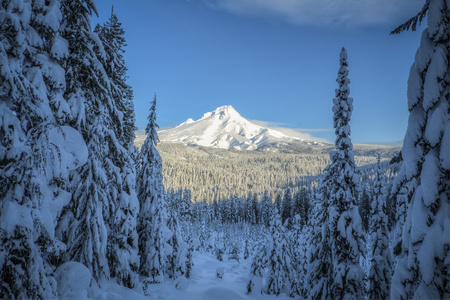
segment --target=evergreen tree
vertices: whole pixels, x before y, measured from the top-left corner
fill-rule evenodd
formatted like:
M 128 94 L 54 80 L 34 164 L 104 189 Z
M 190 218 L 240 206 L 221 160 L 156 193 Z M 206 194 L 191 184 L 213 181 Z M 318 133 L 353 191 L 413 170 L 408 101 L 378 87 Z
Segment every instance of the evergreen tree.
M 270 197 L 268 195 L 265 191 L 262 199 L 261 202 L 261 224 L 263 224 L 267 227 L 269 227 L 270 217 L 272 206 L 272 201 Z
M 329 200 L 328 181 L 329 175 L 327 172 L 324 177 L 323 177 L 315 195 L 316 201 L 315 199 L 316 204 L 313 209 L 312 213 L 313 217 L 310 220 L 312 232 L 309 237 L 309 245 L 311 245 L 311 252 L 309 260 L 309 265 L 307 277 L 308 294 L 310 299 L 328 299 L 332 298 L 331 288 L 334 278 L 332 273 L 333 269 L 333 264 L 330 243 L 329 211 Z
M 297 191 L 293 196 L 292 210 L 291 214 L 295 217 L 297 215 L 298 215 L 300 219 L 300 213 L 302 209 L 302 205 L 301 192 L 299 191 Z M 295 223 L 295 220 L 294 221 Z
M 170 251 L 168 254 L 167 259 L 166 272 L 170 278 L 177 278 L 186 274 L 187 260 L 187 254 L 188 248 L 182 237 L 177 213 L 176 209 L 170 209 L 167 225 L 172 234 L 169 240 Z
M 449 2 L 444 0 L 426 0 L 423 9 L 414 17 L 392 32 L 397 33 L 410 28 L 416 30 L 416 25 L 427 15 L 427 27 L 423 32 L 421 41 L 408 80 L 408 106 L 410 113 L 407 130 L 402 148 L 403 164 L 394 184 L 394 190 L 399 191 L 403 186 L 408 189 L 406 220 L 403 229 L 401 251 L 392 281 L 391 298 L 438 299 L 450 298 L 449 272 L 450 268 L 450 205 L 449 185 L 450 171 L 450 118 L 449 113 L 450 81 L 449 66 L 450 36 L 449 32 L 450 8 Z
M 252 224 L 255 225 L 258 223 L 260 212 L 259 214 L 258 207 L 258 203 L 257 194 L 255 193 L 252 198 L 251 206 Z
M 134 117 L 131 87 L 126 82 L 126 74 L 127 70 L 123 56 L 125 44 L 124 31 L 116 15 L 112 12 L 108 21 L 102 26 L 98 25 L 95 30 L 104 46 L 105 52 L 104 66 L 110 82 L 112 101 L 109 115 L 113 117 L 109 128 L 113 129 L 107 140 L 109 145 L 108 158 L 109 196 L 113 204 L 109 224 L 110 228 L 108 237 L 109 251 L 109 260 L 111 276 L 116 277 L 119 283 L 131 288 L 138 284 L 138 277 L 137 272 L 139 268 L 138 245 L 138 238 L 136 228 L 136 220 L 139 209 L 139 204 L 137 199 L 135 183 L 136 174 L 134 156 L 135 147 L 132 143 L 134 136 Z
M 239 262 L 240 258 L 240 250 L 237 244 L 238 243 L 234 243 L 231 248 L 231 253 L 230 251 L 229 259 L 233 259 Z
M 88 135 L 88 146 L 89 156 L 88 163 L 82 167 L 80 172 L 74 178 L 79 184 L 74 193 L 73 198 L 68 207 L 69 209 L 63 217 L 59 225 L 64 227 L 69 218 L 67 247 L 68 245 L 68 256 L 65 260 L 74 260 L 82 263 L 90 269 L 91 273 L 96 280 L 101 281 L 110 277 L 110 272 L 107 259 L 107 227 L 103 210 L 109 210 L 109 205 L 107 193 L 107 181 L 104 167 L 101 163 L 106 151 L 104 147 L 100 147 L 97 145 L 106 145 L 102 134 L 106 129 L 101 122 L 94 121 Z
M 215 242 L 215 248 L 214 250 L 216 258 L 220 261 L 223 261 L 224 248 L 225 246 L 223 241 L 220 235 L 216 235 Z
M 255 211 L 254 213 L 252 202 L 253 204 L 253 196 L 250 194 L 249 194 L 245 201 L 245 220 L 249 223 L 253 224 L 253 221 L 256 216 L 255 215 Z
M 0 157 L 0 241 L 0 298 L 54 298 L 56 294 L 56 283 L 52 276 L 55 265 L 60 261 L 64 247 L 55 235 L 55 222 L 69 197 L 66 187 L 68 180 L 68 171 L 77 167 L 85 162 L 82 151 L 85 145 L 78 133 L 65 125 L 71 112 L 62 94 L 65 87 L 62 65 L 67 55 L 66 41 L 59 35 L 62 17 L 59 0 L 48 3 L 39 2 L 3 1 L 0 5 L 0 64 L 2 70 L 0 76 Z M 65 136 L 79 143 L 80 156 L 65 150 L 69 145 Z
M 68 101 L 72 114 L 71 125 L 81 133 L 88 149 L 88 162 L 71 174 L 72 199 L 63 213 L 58 225 L 58 233 L 67 244 L 67 255 L 65 259 L 78 261 L 86 265 L 91 272 L 94 279 L 100 282 L 110 277 L 110 271 L 107 259 L 107 242 L 108 232 L 111 228 L 106 220 L 110 220 L 117 203 L 111 199 L 109 192 L 109 169 L 111 157 L 109 155 L 109 139 L 112 133 L 112 119 L 116 112 L 111 96 L 110 80 L 104 68 L 105 53 L 101 41 L 91 28 L 90 18 L 93 13 L 97 13 L 96 7 L 92 0 L 82 1 L 63 1 L 61 7 L 63 13 L 64 23 L 63 29 L 59 34 L 68 41 L 68 58 L 65 67 L 66 88 L 64 96 Z
M 288 188 L 285 192 L 282 202 L 281 207 L 281 214 L 282 222 L 284 225 L 287 220 L 290 228 L 291 219 L 290 221 L 291 216 L 292 206 L 292 196 L 290 188 Z
M 374 185 L 372 205 L 371 210 L 370 231 L 372 242 L 372 256 L 369 274 L 369 280 L 370 284 L 368 292 L 369 299 L 385 299 L 389 298 L 390 291 L 392 264 L 392 260 L 389 245 L 389 241 L 387 223 L 385 191 L 384 183 L 385 179 L 382 173 L 379 155 L 378 163 L 376 169 L 376 176 Z
M 304 298 L 307 298 L 306 289 L 306 278 L 308 266 L 307 257 L 307 250 L 306 237 L 304 233 L 300 215 L 296 214 L 293 218 L 291 234 L 290 235 L 291 240 L 289 244 L 291 248 L 290 252 L 292 253 L 292 265 L 296 281 L 291 292 L 292 296 L 298 295 Z
M 299 191 L 294 195 L 293 200 L 292 211 L 292 215 L 294 216 L 298 214 L 300 218 L 301 224 L 302 226 L 308 223 L 309 217 L 310 206 L 309 193 L 308 189 L 305 187 L 301 187 Z
M 248 259 L 250 255 L 250 252 L 248 239 L 246 239 L 244 245 L 244 259 Z
M 263 293 L 263 278 L 265 274 L 265 269 L 267 265 L 268 253 L 266 239 L 262 238 L 259 242 L 256 249 L 255 254 L 253 258 L 250 270 L 250 279 L 247 285 L 247 293 L 249 294 L 255 292 Z M 247 239 L 246 242 L 247 244 Z
M 365 232 L 368 232 L 369 228 L 369 222 L 371 214 L 370 215 L 371 209 L 371 202 L 370 200 L 371 198 L 368 191 L 367 192 L 367 187 L 365 187 L 362 192 L 359 201 L 359 211 L 361 218 L 362 223 L 362 227 Z
M 114 102 L 118 110 L 123 113 L 122 118 L 117 118 L 115 124 L 120 126 L 115 126 L 115 132 L 124 145 L 128 145 L 133 144 L 135 137 L 135 121 L 133 97 L 133 92 L 132 88 L 127 82 L 127 69 L 123 55 L 125 52 L 126 41 L 124 36 L 125 32 L 117 16 L 112 9 L 111 15 L 108 21 L 102 25 L 97 25 L 95 30 L 103 44 L 106 56 L 105 61 L 105 69 L 111 82 L 111 89 Z
M 316 212 L 316 218 L 322 222 L 322 234 L 315 233 L 313 237 L 313 245 L 317 245 L 312 254 L 312 266 L 309 278 L 309 282 L 311 287 L 310 296 L 314 298 L 362 298 L 364 289 L 363 282 L 363 271 L 359 263 L 360 256 L 363 251 L 361 220 L 356 203 L 358 177 L 355 171 L 355 166 L 350 135 L 350 127 L 349 123 L 353 107 L 353 99 L 349 97 L 349 83 L 347 65 L 347 52 L 343 47 L 340 56 L 340 67 L 337 80 L 339 87 L 336 91 L 336 97 L 333 101 L 334 125 L 336 136 L 335 146 L 336 150 L 330 153 L 331 163 L 325 170 L 325 175 L 319 188 L 321 201 Z
M 353 108 L 353 99 L 348 96 L 350 91 L 348 86 L 349 82 L 347 66 L 347 51 L 343 48 L 340 54 L 340 67 L 337 80 L 339 87 L 336 91 L 336 97 L 333 101 L 334 125 L 336 136 L 335 146 L 337 150 L 330 155 L 332 161 L 328 170 L 330 195 L 329 216 L 331 251 L 333 259 L 333 283 L 331 287 L 332 298 L 346 298 L 351 297 L 362 298 L 364 289 L 363 282 L 363 270 L 359 264 L 360 256 L 364 251 L 361 221 L 356 201 L 357 197 L 356 187 L 359 181 L 356 172 L 350 136 L 350 127 L 349 123 Z
M 274 209 L 277 209 L 279 213 L 280 212 L 282 211 L 282 198 L 281 194 L 277 194 L 276 198 L 275 199 L 274 205 Z
M 167 242 L 170 238 L 168 235 L 166 203 L 164 197 L 164 188 L 162 180 L 162 164 L 160 156 L 155 147 L 158 141 L 156 118 L 156 95 L 151 106 L 146 129 L 147 136 L 140 153 L 138 160 L 138 179 L 137 183 L 138 197 L 140 204 L 140 215 L 138 219 L 139 248 L 140 260 L 140 271 L 141 275 L 149 277 L 148 283 L 159 283 L 164 281 L 164 277 L 166 266 L 166 257 L 170 249 Z
M 194 246 L 191 235 L 188 238 L 187 244 L 188 246 L 186 264 L 185 278 L 190 278 L 191 276 L 192 269 L 194 265 L 193 260 L 193 256 Z
M 192 206 L 191 193 L 189 189 L 184 189 L 181 203 L 180 212 L 181 221 L 186 223 L 190 223 L 192 218 Z
M 310 193 L 307 188 L 303 187 L 302 187 L 300 191 L 301 203 L 300 218 L 301 216 L 301 224 L 304 225 L 308 223 L 309 219 L 309 215 L 311 206 L 310 201 Z
M 401 251 L 402 245 L 402 237 L 403 229 L 406 219 L 406 214 L 408 202 L 408 191 L 406 187 L 402 187 L 396 194 L 397 206 L 395 221 L 396 221 L 395 225 L 393 241 L 393 252 L 395 256 L 401 255 L 402 249 Z
M 294 273 L 292 269 L 291 259 L 292 255 L 286 238 L 286 231 L 281 222 L 281 217 L 276 210 L 271 219 L 269 239 L 267 247 L 267 271 L 265 274 L 265 281 L 264 292 L 267 294 L 273 294 L 278 295 L 283 292 L 289 294 L 291 293 L 292 285 L 295 282 L 292 277 Z

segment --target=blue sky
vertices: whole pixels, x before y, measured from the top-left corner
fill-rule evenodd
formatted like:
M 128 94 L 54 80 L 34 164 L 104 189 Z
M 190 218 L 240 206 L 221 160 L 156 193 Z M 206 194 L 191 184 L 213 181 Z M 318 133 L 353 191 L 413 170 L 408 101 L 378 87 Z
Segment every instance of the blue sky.
M 313 135 L 334 141 L 334 132 L 317 130 L 332 128 L 332 103 L 339 64 L 339 52 L 343 46 L 347 49 L 351 95 L 354 99 L 354 110 L 351 123 L 353 143 L 392 142 L 403 140 L 407 124 L 406 90 L 408 74 L 418 47 L 423 26 L 416 32 L 408 32 L 393 36 L 389 35 L 390 30 L 416 14 L 422 6 L 422 0 L 277 0 L 101 0 L 96 0 L 100 18 L 93 17 L 93 23 L 104 23 L 110 15 L 112 4 L 126 32 L 127 45 L 125 57 L 128 66 L 129 83 L 134 89 L 137 126 L 140 130 L 146 125 L 149 102 L 156 92 L 158 99 L 157 121 L 161 127 L 175 126 L 189 118 L 198 119 L 205 113 L 223 105 L 232 105 L 244 118 L 269 122 L 275 126 L 303 129 Z

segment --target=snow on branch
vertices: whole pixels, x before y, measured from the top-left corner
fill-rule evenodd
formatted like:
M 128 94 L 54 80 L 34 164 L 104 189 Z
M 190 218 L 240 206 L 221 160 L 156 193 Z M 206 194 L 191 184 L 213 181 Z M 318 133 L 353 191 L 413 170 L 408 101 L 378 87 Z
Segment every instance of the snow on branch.
M 416 31 L 417 25 L 417 24 L 420 25 L 426 15 L 429 8 L 430 0 L 427 0 L 422 9 L 418 14 L 410 19 L 406 22 L 390 32 L 391 36 L 393 34 L 398 34 L 411 28 L 412 31 Z

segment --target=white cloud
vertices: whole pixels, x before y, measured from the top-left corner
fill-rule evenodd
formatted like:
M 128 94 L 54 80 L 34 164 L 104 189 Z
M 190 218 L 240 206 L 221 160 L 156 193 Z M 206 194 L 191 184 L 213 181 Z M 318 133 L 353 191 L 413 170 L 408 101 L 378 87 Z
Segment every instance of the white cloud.
M 397 140 L 399 141 L 383 142 L 378 141 L 372 142 L 368 142 L 364 144 L 366 144 L 377 145 L 393 147 L 402 147 L 403 145 L 403 140 Z
M 267 16 L 276 17 L 295 24 L 306 25 L 324 26 L 349 25 L 367 25 L 380 24 L 399 25 L 417 13 L 424 3 L 424 0 L 203 0 L 208 6 L 238 14 L 264 17 Z
M 282 126 L 287 126 L 287 124 L 274 122 L 270 122 L 255 120 L 248 120 L 260 126 L 272 129 L 280 132 L 286 135 L 299 138 L 310 141 L 322 142 L 326 143 L 330 143 L 330 141 L 326 139 L 313 136 L 311 133 L 320 132 L 329 132 L 335 129 L 303 129 L 293 128 L 279 127 Z

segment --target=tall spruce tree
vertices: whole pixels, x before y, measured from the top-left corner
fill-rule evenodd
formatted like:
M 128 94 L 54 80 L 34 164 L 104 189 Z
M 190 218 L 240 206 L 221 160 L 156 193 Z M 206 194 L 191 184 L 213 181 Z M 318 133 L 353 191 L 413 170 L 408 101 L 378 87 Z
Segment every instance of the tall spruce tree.
M 402 238 L 403 228 L 406 220 L 406 216 L 408 201 L 408 191 L 406 187 L 401 187 L 396 194 L 397 208 L 395 215 L 395 224 L 393 242 L 393 253 L 396 257 L 402 254 Z
M 147 136 L 141 150 L 138 160 L 138 179 L 137 183 L 138 197 L 140 204 L 140 215 L 138 219 L 139 248 L 140 260 L 140 271 L 141 275 L 149 277 L 148 283 L 158 283 L 163 282 L 166 268 L 166 257 L 170 250 L 167 242 L 170 238 L 169 231 L 167 227 L 167 210 L 162 179 L 162 162 L 159 154 L 155 147 L 158 141 L 156 118 L 156 94 L 151 106 L 146 129 Z
M 371 263 L 369 273 L 369 285 L 368 295 L 369 299 L 385 299 L 389 298 L 390 292 L 392 265 L 391 251 L 389 245 L 388 219 L 386 213 L 386 200 L 385 179 L 382 173 L 379 155 L 376 171 L 372 203 L 370 214 L 371 216 L 369 230 L 372 241 L 371 255 L 372 253 Z
M 266 225 L 264 226 L 269 227 L 270 223 L 270 218 L 272 207 L 273 206 L 271 198 L 269 196 L 266 191 L 265 191 L 261 201 L 261 214 L 260 212 L 261 220 L 261 224 Z
M 365 186 L 362 191 L 359 198 L 359 210 L 361 218 L 362 223 L 362 227 L 365 232 L 368 232 L 369 228 L 370 219 L 371 203 L 371 196 L 369 195 L 368 188 L 369 187 Z
M 292 227 L 290 234 L 290 239 L 289 244 L 290 248 L 290 252 L 292 255 L 291 259 L 295 277 L 295 282 L 292 286 L 291 293 L 292 296 L 300 296 L 307 299 L 306 290 L 306 282 L 305 282 L 307 270 L 308 268 L 306 256 L 307 255 L 305 231 L 301 228 L 307 228 L 302 225 L 300 214 L 296 214 L 293 218 Z
M 280 213 L 282 210 L 282 198 L 281 194 L 277 194 L 277 195 L 274 202 L 274 208 L 276 208 Z
M 340 67 L 337 80 L 339 88 L 335 90 L 336 98 L 333 99 L 334 125 L 336 136 L 335 146 L 336 150 L 330 153 L 331 164 L 325 170 L 325 174 L 319 188 L 319 195 L 321 199 L 315 214 L 322 222 L 322 232 L 313 234 L 313 241 L 316 245 L 312 253 L 311 260 L 312 265 L 309 278 L 309 283 L 311 287 L 310 296 L 314 298 L 362 298 L 364 294 L 363 278 L 364 274 L 359 262 L 360 257 L 364 250 L 363 245 L 363 236 L 360 217 L 356 201 L 358 177 L 355 171 L 355 166 L 350 135 L 350 127 L 349 123 L 353 108 L 353 99 L 349 97 L 349 87 L 347 54 L 344 47 L 340 54 Z
M 111 95 L 110 116 L 112 116 L 110 124 L 111 131 L 107 140 L 109 146 L 108 157 L 108 186 L 110 202 L 114 203 L 111 207 L 111 216 L 109 220 L 108 249 L 108 257 L 111 274 L 119 283 L 131 288 L 138 284 L 138 276 L 137 272 L 139 268 L 138 245 L 138 237 L 136 229 L 136 220 L 139 209 L 139 204 L 136 193 L 136 172 L 133 152 L 135 147 L 132 143 L 134 136 L 134 123 L 132 95 L 132 89 L 126 82 L 126 75 L 127 69 L 123 56 L 125 44 L 124 31 L 117 17 L 112 10 L 110 18 L 104 25 L 97 25 L 95 31 L 98 35 L 105 49 L 104 68 L 110 80 Z
M 281 214 L 282 222 L 284 225 L 287 220 L 288 228 L 290 228 L 291 223 L 292 203 L 292 194 L 290 188 L 287 188 L 284 194 L 281 206 Z
M 192 208 L 191 191 L 188 189 L 184 189 L 183 192 L 182 199 L 180 207 L 180 220 L 185 223 L 190 224 L 192 219 Z
M 0 298 L 54 298 L 56 294 L 56 283 L 51 274 L 60 259 L 59 254 L 65 248 L 54 235 L 55 223 L 63 205 L 68 201 L 69 194 L 65 188 L 68 181 L 68 171 L 86 162 L 82 154 L 78 157 L 66 149 L 69 145 L 65 137 L 79 143 L 79 151 L 83 152 L 83 141 L 77 133 L 64 125 L 70 115 L 70 111 L 62 95 L 65 86 L 62 65 L 67 55 L 67 42 L 59 36 L 62 17 L 60 9 L 60 1 L 45 2 L 17 1 L 3 1 L 0 5 L 0 62 L 2 70 L 0 77 L 0 176 L 1 185 L 0 197 Z
M 250 210 L 251 208 L 252 214 L 252 219 L 251 221 L 253 225 L 256 225 L 258 223 L 259 219 L 260 211 L 258 210 L 259 208 L 257 194 L 255 193 L 252 198 L 251 205 Z
M 301 207 L 300 213 L 302 225 L 304 225 L 308 223 L 309 219 L 309 215 L 311 207 L 310 200 L 310 192 L 306 187 L 302 187 L 299 192 L 301 201 Z
M 353 153 L 353 147 L 350 136 L 350 127 L 349 123 L 353 108 L 353 98 L 349 97 L 349 87 L 347 53 L 344 47 L 340 54 L 340 67 L 337 80 L 339 87 L 335 92 L 336 96 L 333 100 L 334 124 L 336 137 L 335 146 L 336 150 L 330 154 L 331 164 L 328 170 L 329 175 L 330 203 L 328 208 L 329 212 L 329 218 L 331 251 L 333 259 L 333 282 L 331 286 L 331 294 L 333 298 L 362 298 L 364 294 L 364 287 L 363 282 L 364 274 L 359 262 L 361 254 L 364 250 L 362 226 L 357 204 L 357 185 L 359 181 L 357 176 Z
M 97 14 L 97 10 L 93 0 L 79 0 L 75 1 L 63 1 L 61 7 L 63 13 L 64 25 L 61 36 L 67 40 L 69 53 L 65 68 L 66 88 L 64 96 L 68 101 L 72 114 L 71 125 L 81 133 L 88 149 L 88 162 L 71 175 L 71 183 L 73 190 L 72 199 L 66 208 L 58 226 L 58 232 L 67 245 L 67 255 L 66 260 L 74 260 L 85 264 L 89 269 L 94 279 L 101 283 L 110 278 L 110 271 L 107 258 L 107 243 L 108 233 L 111 229 L 107 221 L 111 219 L 113 210 L 117 203 L 111 199 L 109 192 L 109 176 L 111 156 L 109 146 L 115 131 L 110 130 L 117 111 L 112 101 L 109 77 L 104 67 L 106 56 L 103 45 L 97 34 L 92 31 L 90 19 L 93 13 Z
M 175 279 L 181 276 L 186 276 L 188 263 L 188 246 L 182 237 L 178 214 L 177 210 L 173 209 L 170 209 L 167 224 L 168 229 L 170 230 L 172 234 L 170 240 L 169 238 L 170 253 L 168 253 L 167 258 L 166 272 L 169 277 Z
M 265 260 L 267 264 L 267 270 L 264 277 L 265 279 L 264 293 L 278 295 L 281 293 L 291 294 L 292 284 L 296 284 L 295 280 L 293 280 L 294 273 L 292 268 L 291 259 L 292 255 L 288 243 L 287 232 L 282 223 L 281 217 L 276 209 L 271 218 L 269 233 L 269 239 L 266 251 L 267 256 Z
M 258 242 L 256 246 L 256 250 L 253 257 L 252 262 L 250 269 L 250 279 L 247 285 L 247 293 L 249 294 L 254 292 L 263 293 L 264 288 L 263 283 L 263 278 L 265 274 L 265 270 L 268 262 L 268 245 L 266 236 L 262 236 Z M 246 240 L 246 245 L 248 244 L 248 240 Z M 244 255 L 244 259 L 246 259 L 245 254 Z
M 450 182 L 450 81 L 449 62 L 450 40 L 450 3 L 445 0 L 426 0 L 423 9 L 414 17 L 391 33 L 399 33 L 410 28 L 414 31 L 418 23 L 427 15 L 427 28 L 423 31 L 420 45 L 415 57 L 415 61 L 410 70 L 407 93 L 408 99 L 408 108 L 410 112 L 407 131 L 404 140 L 402 154 L 404 160 L 400 171 L 394 183 L 394 192 L 406 187 L 408 191 L 406 219 L 403 229 L 401 251 L 392 281 L 391 298 L 398 299 L 445 299 L 450 298 L 450 285 L 449 281 L 450 271 Z
M 331 253 L 330 242 L 329 211 L 328 209 L 329 203 L 328 185 L 329 173 L 325 173 L 325 177 L 322 177 L 321 182 L 315 194 L 315 205 L 312 210 L 312 218 L 310 218 L 311 232 L 309 236 L 309 244 L 311 248 L 309 260 L 309 266 L 307 275 L 308 297 L 314 299 L 328 299 L 332 298 L 331 290 L 330 290 L 334 277 L 332 277 L 333 265 Z M 325 171 L 330 167 L 328 166 Z

